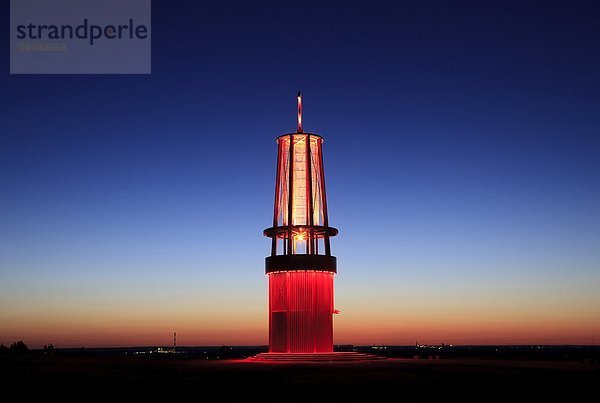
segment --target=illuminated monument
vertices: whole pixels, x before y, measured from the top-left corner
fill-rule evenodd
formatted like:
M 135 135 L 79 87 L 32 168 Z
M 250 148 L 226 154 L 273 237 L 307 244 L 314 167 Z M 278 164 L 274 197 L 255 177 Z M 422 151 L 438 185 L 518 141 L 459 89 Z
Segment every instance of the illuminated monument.
M 264 230 L 264 234 L 272 239 L 271 255 L 266 258 L 266 271 L 269 281 L 269 352 L 274 353 L 331 353 L 333 349 L 334 277 L 336 273 L 336 258 L 331 255 L 330 238 L 338 234 L 338 230 L 329 226 L 328 219 L 322 148 L 323 138 L 317 134 L 304 132 L 302 126 L 302 97 L 298 92 L 298 123 L 296 132 L 282 135 L 277 138 L 278 151 L 273 226 Z
M 317 134 L 304 132 L 302 126 L 302 97 L 298 92 L 298 124 L 296 132 L 282 135 L 277 138 L 278 151 L 273 226 L 264 230 L 264 235 L 272 239 L 271 254 L 266 260 L 266 272 L 269 283 L 269 352 L 250 357 L 249 361 L 265 361 L 270 362 L 295 360 L 324 361 L 361 361 L 383 358 L 368 354 L 353 352 L 333 352 L 333 314 L 338 313 L 334 308 L 334 279 L 337 269 L 336 258 L 331 255 L 330 238 L 338 234 L 338 229 L 329 226 L 322 151 L 323 138 Z

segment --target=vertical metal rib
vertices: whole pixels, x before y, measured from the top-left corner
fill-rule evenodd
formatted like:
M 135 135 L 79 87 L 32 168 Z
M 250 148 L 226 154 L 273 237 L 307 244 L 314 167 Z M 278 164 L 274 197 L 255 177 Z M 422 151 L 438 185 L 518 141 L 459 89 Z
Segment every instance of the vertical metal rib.
M 293 162 L 294 154 L 293 155 L 294 147 L 294 141 L 293 134 L 289 134 L 289 156 L 288 167 L 289 171 L 288 188 L 288 213 L 287 211 L 288 218 L 287 222 L 288 226 L 292 226 L 294 224 L 293 221 L 292 211 L 293 203 L 293 170 L 294 160 Z M 288 254 L 294 254 L 293 247 L 292 231 L 289 229 L 287 243 L 288 241 Z
M 313 203 L 312 180 L 311 147 L 311 139 L 310 134 L 307 134 L 305 138 L 306 144 L 306 205 L 306 213 L 307 217 L 306 224 L 310 226 L 306 239 L 306 254 L 314 253 L 313 248 L 314 250 L 312 231 L 312 226 L 314 225 L 313 212 Z
M 280 191 L 281 185 L 280 183 L 281 179 L 282 149 L 283 145 L 278 142 L 277 169 L 274 206 L 273 227 L 278 226 L 278 220 L 280 208 Z M 271 256 L 275 256 L 277 253 L 277 235 L 272 238 Z
M 324 172 L 324 167 L 322 153 L 322 142 L 318 149 L 320 168 L 319 166 L 320 172 L 320 178 L 321 190 L 323 214 L 324 226 L 328 228 L 328 221 L 327 202 L 325 185 Z M 324 235 L 325 251 L 325 255 L 330 256 L 331 255 L 329 235 Z

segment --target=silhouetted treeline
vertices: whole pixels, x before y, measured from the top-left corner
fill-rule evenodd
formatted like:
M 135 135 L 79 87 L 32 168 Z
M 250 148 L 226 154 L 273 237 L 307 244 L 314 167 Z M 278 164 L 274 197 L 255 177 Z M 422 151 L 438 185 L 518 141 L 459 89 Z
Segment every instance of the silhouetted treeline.
M 8 347 L 4 346 L 4 344 L 0 344 L 0 354 L 10 353 L 21 354 L 29 352 L 29 350 L 26 344 L 22 341 L 15 341 Z

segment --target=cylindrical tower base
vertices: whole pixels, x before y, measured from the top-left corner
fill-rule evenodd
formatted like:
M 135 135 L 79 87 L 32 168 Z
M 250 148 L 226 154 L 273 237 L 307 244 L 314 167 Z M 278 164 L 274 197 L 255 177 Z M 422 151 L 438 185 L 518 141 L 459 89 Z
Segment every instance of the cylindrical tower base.
M 270 314 L 269 351 L 284 353 L 320 353 L 333 351 L 333 279 L 334 273 L 323 271 L 289 271 L 269 273 L 269 308 Z

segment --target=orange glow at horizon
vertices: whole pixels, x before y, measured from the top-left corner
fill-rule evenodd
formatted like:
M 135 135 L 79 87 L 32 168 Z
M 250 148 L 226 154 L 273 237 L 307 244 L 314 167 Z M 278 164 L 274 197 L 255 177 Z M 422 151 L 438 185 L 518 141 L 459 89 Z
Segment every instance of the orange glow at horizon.
M 97 347 L 151 345 L 170 345 L 172 338 L 172 332 L 177 331 L 179 345 L 266 345 L 268 341 L 268 324 L 263 311 L 243 317 L 232 315 L 226 318 L 200 321 L 194 316 L 172 320 L 127 320 L 109 317 L 86 320 L 82 318 L 56 318 L 52 320 L 28 320 L 17 323 L 1 323 L 0 340 L 5 346 L 17 340 L 24 340 L 30 347 L 37 348 L 50 342 L 57 347 Z M 385 322 L 365 316 L 335 315 L 334 324 L 335 330 L 334 343 L 364 345 L 378 344 L 399 345 L 412 345 L 417 340 L 424 344 L 538 344 L 591 344 L 593 333 L 598 334 L 600 328 L 590 324 L 590 318 L 575 319 L 559 318 L 555 320 L 528 318 L 513 321 L 497 318 L 467 320 L 437 317 L 430 322 L 417 319 L 403 318 L 402 322 L 391 321 Z
M 475 293 L 466 291 L 456 296 L 441 293 L 437 301 L 415 294 L 399 297 L 383 286 L 377 293 L 365 293 L 345 287 L 342 282 L 337 292 L 335 308 L 343 312 L 334 318 L 334 344 L 379 345 L 413 345 L 416 340 L 424 344 L 591 344 L 593 335 L 600 335 L 599 296 L 589 293 L 574 297 L 571 293 L 553 294 L 554 289 L 542 294 L 539 290 L 524 292 L 522 297 L 485 290 Z M 34 349 L 50 342 L 57 347 L 105 347 L 112 346 L 171 345 L 173 331 L 177 332 L 179 345 L 267 345 L 268 339 L 267 299 L 260 287 L 251 292 L 246 290 L 234 300 L 231 295 L 208 294 L 203 297 L 184 295 L 167 304 L 169 292 L 153 297 L 123 294 L 115 297 L 92 296 L 87 299 L 82 296 L 65 295 L 60 299 L 54 296 L 52 301 L 13 301 L 13 308 L 9 311 L 5 302 L 0 309 L 0 342 L 6 345 L 20 339 Z

